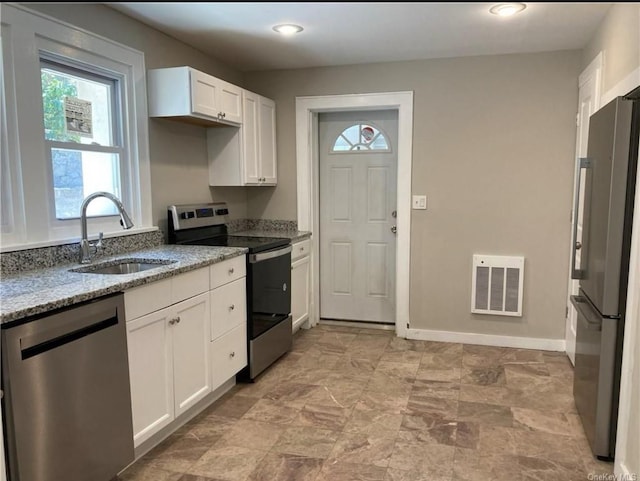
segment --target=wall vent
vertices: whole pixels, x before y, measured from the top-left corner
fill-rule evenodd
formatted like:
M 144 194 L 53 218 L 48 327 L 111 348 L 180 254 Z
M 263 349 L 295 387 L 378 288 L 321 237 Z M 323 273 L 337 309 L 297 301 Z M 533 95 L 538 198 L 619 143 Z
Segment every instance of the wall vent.
M 495 256 L 473 255 L 473 262 L 471 313 L 509 316 L 522 316 L 523 283 L 524 273 L 524 257 Z

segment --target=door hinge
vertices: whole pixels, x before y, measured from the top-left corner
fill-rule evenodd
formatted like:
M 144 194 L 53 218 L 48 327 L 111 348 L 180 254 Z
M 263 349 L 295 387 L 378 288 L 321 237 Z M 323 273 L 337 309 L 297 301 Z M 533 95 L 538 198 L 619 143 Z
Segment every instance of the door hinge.
M 576 115 L 576 126 L 579 127 L 580 125 L 580 115 L 578 112 Z
M 567 305 L 565 308 L 565 318 L 568 319 L 569 309 L 569 308 Z
M 408 322 L 406 325 L 407 330 L 408 329 L 410 328 L 410 324 Z

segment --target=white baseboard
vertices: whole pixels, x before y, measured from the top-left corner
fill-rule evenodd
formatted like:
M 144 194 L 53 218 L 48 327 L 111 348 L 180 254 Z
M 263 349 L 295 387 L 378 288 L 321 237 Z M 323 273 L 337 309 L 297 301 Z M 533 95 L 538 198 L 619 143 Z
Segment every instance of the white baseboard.
M 621 463 L 616 463 L 614 471 L 617 480 L 622 481 L 634 481 L 638 478 L 638 473 L 632 473 L 623 462 Z
M 564 339 L 549 339 L 491 335 L 448 331 L 429 330 L 417 329 L 408 329 L 406 333 L 406 339 L 437 341 L 504 347 L 531 349 L 564 352 L 566 351 L 566 343 Z
M 625 95 L 640 85 L 640 67 L 633 71 L 612 88 L 602 95 L 600 105 L 601 107 L 605 105 L 615 98 L 619 96 Z

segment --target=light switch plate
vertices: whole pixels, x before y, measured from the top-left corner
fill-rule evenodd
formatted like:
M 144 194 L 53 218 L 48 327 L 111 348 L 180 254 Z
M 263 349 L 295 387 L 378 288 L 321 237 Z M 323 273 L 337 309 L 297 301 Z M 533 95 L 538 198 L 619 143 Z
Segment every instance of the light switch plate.
M 426 195 L 413 195 L 412 198 L 412 208 L 415 209 L 426 210 L 427 208 L 427 202 Z

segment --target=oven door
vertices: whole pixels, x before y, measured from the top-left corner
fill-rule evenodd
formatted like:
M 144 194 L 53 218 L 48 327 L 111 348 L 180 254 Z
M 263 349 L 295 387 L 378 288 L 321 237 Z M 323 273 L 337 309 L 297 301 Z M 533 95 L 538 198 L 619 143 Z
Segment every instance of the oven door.
M 249 339 L 255 339 L 288 317 L 291 311 L 291 245 L 287 247 L 248 255 L 247 283 L 248 331 Z

